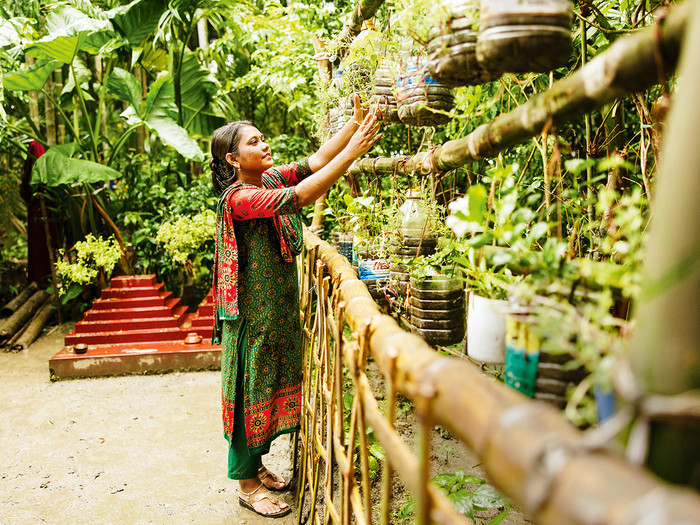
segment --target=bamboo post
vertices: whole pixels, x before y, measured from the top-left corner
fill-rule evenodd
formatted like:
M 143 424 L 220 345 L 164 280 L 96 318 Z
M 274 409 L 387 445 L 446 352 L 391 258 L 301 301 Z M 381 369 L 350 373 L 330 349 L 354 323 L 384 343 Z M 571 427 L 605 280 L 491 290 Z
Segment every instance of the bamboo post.
M 700 104 L 697 99 L 700 77 L 695 54 L 700 45 L 700 9 L 696 2 L 691 2 L 693 9 L 680 63 L 679 76 L 685 89 L 678 89 L 669 114 L 653 204 L 654 212 L 645 259 L 646 282 L 639 306 L 638 321 L 632 344 L 633 369 L 643 391 L 651 395 L 671 396 L 694 392 L 695 404 L 700 386 L 700 263 L 700 209 L 697 202 L 700 192 L 700 180 L 697 176 L 697 167 L 700 162 L 700 150 L 694 140 L 700 132 Z M 699 419 L 660 416 L 652 418 L 648 462 L 649 468 L 662 477 L 675 483 L 690 484 L 700 490 L 700 441 L 698 437 Z
M 665 60 L 664 67 L 666 74 L 672 74 L 675 69 L 689 13 L 698 0 L 689 0 L 675 6 L 661 22 L 658 31 L 660 35 L 657 46 L 656 27 L 650 27 L 618 40 L 605 51 L 568 77 L 554 83 L 549 90 L 538 93 L 515 109 L 479 126 L 467 136 L 446 142 L 432 153 L 420 152 L 409 158 L 364 158 L 354 162 L 348 171 L 352 174 L 408 174 L 418 170 L 422 173 L 446 172 L 478 159 L 494 157 L 501 151 L 540 134 L 549 122 L 557 126 L 607 104 L 631 92 L 642 91 L 658 82 L 659 75 L 655 55 L 659 47 Z
M 327 51 L 326 42 L 318 38 L 314 38 L 312 42 L 316 54 L 317 66 L 320 76 L 322 84 L 326 86 L 331 82 L 331 72 L 332 68 Z M 326 207 L 325 203 L 327 192 L 324 192 L 315 202 L 314 212 L 311 227 L 312 231 L 317 231 L 323 227 L 324 217 L 324 211 Z

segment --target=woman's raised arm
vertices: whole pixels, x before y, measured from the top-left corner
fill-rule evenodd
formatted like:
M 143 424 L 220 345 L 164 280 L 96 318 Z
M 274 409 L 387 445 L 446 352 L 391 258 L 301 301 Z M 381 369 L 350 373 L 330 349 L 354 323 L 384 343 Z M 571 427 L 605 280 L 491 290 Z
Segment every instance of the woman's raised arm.
M 343 174 L 357 158 L 368 152 L 375 143 L 383 136 L 378 134 L 379 126 L 376 115 L 368 113 L 354 133 L 349 138 L 343 148 L 316 172 L 303 180 L 295 186 L 298 208 L 303 207 L 313 202 L 332 186 Z

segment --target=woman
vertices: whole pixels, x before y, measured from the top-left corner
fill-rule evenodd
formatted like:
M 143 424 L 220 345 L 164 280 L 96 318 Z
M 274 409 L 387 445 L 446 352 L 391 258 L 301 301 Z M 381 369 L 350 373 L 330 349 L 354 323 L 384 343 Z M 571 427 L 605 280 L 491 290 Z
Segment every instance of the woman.
M 268 453 L 271 441 L 279 435 L 299 430 L 302 369 L 301 362 L 301 335 L 295 255 L 300 252 L 303 243 L 299 210 L 319 198 L 347 170 L 354 160 L 368 151 L 381 136 L 373 113 L 365 116 L 356 97 L 354 117 L 315 153 L 299 162 L 273 168 L 270 148 L 257 128 L 247 121 L 231 122 L 212 134 L 210 164 L 214 189 L 220 196 L 217 208 L 217 235 L 214 276 L 215 298 L 215 322 L 213 342 L 222 345 L 222 405 L 225 436 L 229 442 L 228 477 L 240 481 L 239 504 L 263 516 L 278 517 L 288 514 L 292 509 L 269 492 L 287 488 L 283 478 L 265 469 L 261 456 Z

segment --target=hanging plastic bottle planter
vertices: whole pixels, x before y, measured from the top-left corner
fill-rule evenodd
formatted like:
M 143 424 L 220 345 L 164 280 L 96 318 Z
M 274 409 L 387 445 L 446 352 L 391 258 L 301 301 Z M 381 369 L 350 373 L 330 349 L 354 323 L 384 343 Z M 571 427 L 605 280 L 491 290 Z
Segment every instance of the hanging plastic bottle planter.
M 375 71 L 373 79 L 372 90 L 372 94 L 370 98 L 370 107 L 376 107 L 378 116 L 387 122 L 400 122 L 398 111 L 397 101 L 395 95 L 395 85 L 394 78 L 388 66 L 380 64 Z
M 499 78 L 502 70 L 496 67 L 488 68 L 478 61 L 476 56 L 477 30 L 479 19 L 479 0 L 456 0 L 452 2 L 443 2 L 440 8 L 447 11 L 447 18 L 444 24 L 434 27 L 431 31 L 427 49 L 429 57 L 428 66 L 431 76 L 436 80 L 446 85 L 455 86 L 474 85 L 492 81 Z
M 572 5 L 570 0 L 482 0 L 481 4 L 476 51 L 477 59 L 487 67 L 495 67 L 510 72 L 546 72 L 567 65 L 571 52 Z
M 405 124 L 413 126 L 436 126 L 445 124 L 452 119 L 447 113 L 454 108 L 454 92 L 453 88 L 439 83 L 430 76 L 427 65 L 412 57 L 409 61 L 404 73 L 397 78 L 397 94 L 398 114 L 401 121 Z

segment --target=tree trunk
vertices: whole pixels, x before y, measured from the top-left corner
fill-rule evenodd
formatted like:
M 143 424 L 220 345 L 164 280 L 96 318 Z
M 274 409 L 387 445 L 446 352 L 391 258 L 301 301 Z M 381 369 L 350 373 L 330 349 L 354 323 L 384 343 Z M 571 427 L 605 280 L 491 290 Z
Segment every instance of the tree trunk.
M 38 130 L 40 128 L 39 100 L 38 91 L 34 90 L 28 91 L 29 105 L 29 109 L 30 117 Z M 25 55 L 25 60 L 28 67 L 32 67 L 35 62 L 34 57 L 28 56 L 30 55 Z
M 44 100 L 45 117 L 46 125 L 46 138 L 48 146 L 54 145 L 57 143 L 56 120 L 55 109 L 53 104 L 49 99 L 45 97 Z M 45 90 L 54 97 L 55 90 L 53 80 L 53 74 L 50 74 L 45 85 Z
M 640 305 L 632 347 L 633 369 L 643 392 L 653 395 L 678 396 L 687 393 L 697 403 L 697 394 L 690 393 L 700 391 L 700 262 L 700 208 L 697 201 L 700 194 L 700 179 L 697 175 L 697 168 L 700 164 L 700 150 L 697 146 L 697 138 L 700 134 L 700 103 L 698 97 L 700 74 L 694 54 L 700 47 L 700 10 L 696 2 L 689 2 L 693 9 L 682 54 L 679 75 L 685 88 L 677 91 L 671 109 L 663 142 L 653 206 L 654 210 L 645 259 L 645 288 Z M 689 484 L 700 490 L 700 424 L 699 420 L 659 416 L 652 418 L 648 466 L 661 477 L 674 483 Z

